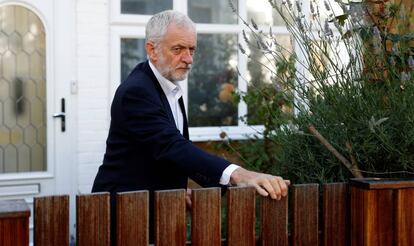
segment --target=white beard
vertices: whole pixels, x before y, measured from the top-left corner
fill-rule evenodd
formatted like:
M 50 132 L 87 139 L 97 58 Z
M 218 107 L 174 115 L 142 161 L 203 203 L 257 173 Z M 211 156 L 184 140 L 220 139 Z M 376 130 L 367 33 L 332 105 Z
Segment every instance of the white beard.
M 192 65 L 190 64 L 180 65 L 174 68 L 170 67 L 167 63 L 166 65 L 165 62 L 164 55 L 163 57 L 160 53 L 159 58 L 159 67 L 158 69 L 161 75 L 172 82 L 182 81 L 182 80 L 186 79 L 192 67 Z M 178 69 L 179 68 L 185 68 L 188 70 L 184 73 L 180 74 L 174 70 Z

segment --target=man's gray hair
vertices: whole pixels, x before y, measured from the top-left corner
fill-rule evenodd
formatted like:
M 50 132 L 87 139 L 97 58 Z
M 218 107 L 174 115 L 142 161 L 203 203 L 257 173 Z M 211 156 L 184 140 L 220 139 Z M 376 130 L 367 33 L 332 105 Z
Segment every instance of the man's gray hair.
M 160 12 L 152 16 L 148 22 L 146 26 L 146 31 L 145 29 L 146 37 L 146 42 L 150 41 L 157 45 L 161 42 L 166 32 L 169 25 L 173 23 L 180 27 L 192 29 L 195 33 L 196 31 L 195 25 L 189 17 L 177 11 L 171 10 L 165 10 L 167 11 Z

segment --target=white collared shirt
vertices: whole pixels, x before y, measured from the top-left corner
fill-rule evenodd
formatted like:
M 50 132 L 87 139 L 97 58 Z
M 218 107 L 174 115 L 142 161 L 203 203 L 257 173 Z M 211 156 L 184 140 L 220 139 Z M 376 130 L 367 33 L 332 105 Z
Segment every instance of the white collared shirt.
M 183 135 L 183 114 L 178 102 L 178 99 L 183 95 L 182 90 L 178 82 L 174 83 L 175 82 L 170 81 L 160 74 L 159 72 L 151 62 L 149 62 L 149 64 L 163 91 L 166 96 L 170 106 L 174 119 L 177 128 Z
M 177 81 L 176 83 L 170 81 L 160 74 L 154 65 L 149 60 L 149 65 L 155 76 L 160 84 L 163 91 L 166 96 L 174 118 L 177 129 L 183 134 L 183 114 L 179 105 L 178 100 L 183 94 L 180 86 Z M 222 185 L 228 185 L 230 181 L 230 177 L 234 170 L 236 170 L 239 166 L 234 164 L 230 164 L 223 172 L 219 182 Z

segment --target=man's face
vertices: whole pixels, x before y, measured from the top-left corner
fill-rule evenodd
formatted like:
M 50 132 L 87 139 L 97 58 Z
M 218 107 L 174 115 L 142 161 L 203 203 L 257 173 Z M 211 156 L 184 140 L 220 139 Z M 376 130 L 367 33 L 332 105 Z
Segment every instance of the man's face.
M 158 47 L 153 47 L 153 49 L 148 52 L 151 60 L 163 76 L 169 80 L 174 82 L 186 79 L 189 72 L 190 72 L 197 41 L 196 33 L 192 30 L 187 28 L 179 27 L 174 24 L 170 24 L 163 39 Z

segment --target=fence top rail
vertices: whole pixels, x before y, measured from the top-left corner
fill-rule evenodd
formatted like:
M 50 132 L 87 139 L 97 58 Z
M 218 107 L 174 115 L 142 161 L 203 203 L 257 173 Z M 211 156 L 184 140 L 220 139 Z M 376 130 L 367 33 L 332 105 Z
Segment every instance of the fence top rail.
M 97 193 L 92 193 L 78 194 L 77 197 L 81 197 L 90 196 L 88 197 L 95 196 L 103 196 L 110 195 L 110 193 L 108 192 L 95 192 Z
M 0 218 L 4 218 L 5 217 L 9 218 L 14 217 L 29 217 L 30 215 L 30 210 L 27 204 L 24 199 L 20 199 L 16 200 L 0 200 Z
M 149 191 L 147 190 L 139 190 L 135 191 L 131 191 L 117 192 L 117 194 L 118 196 L 123 195 L 135 194 L 137 193 L 142 194 L 149 193 Z
M 62 198 L 69 197 L 69 195 L 67 194 L 55 194 L 53 195 L 47 195 L 37 196 L 33 198 L 35 199 L 39 199 L 51 197 Z
M 361 188 L 366 189 L 397 189 L 410 188 L 414 188 L 414 178 L 408 178 L 404 179 L 398 178 L 399 179 L 389 178 L 355 178 L 350 180 L 350 185 L 352 186 Z

